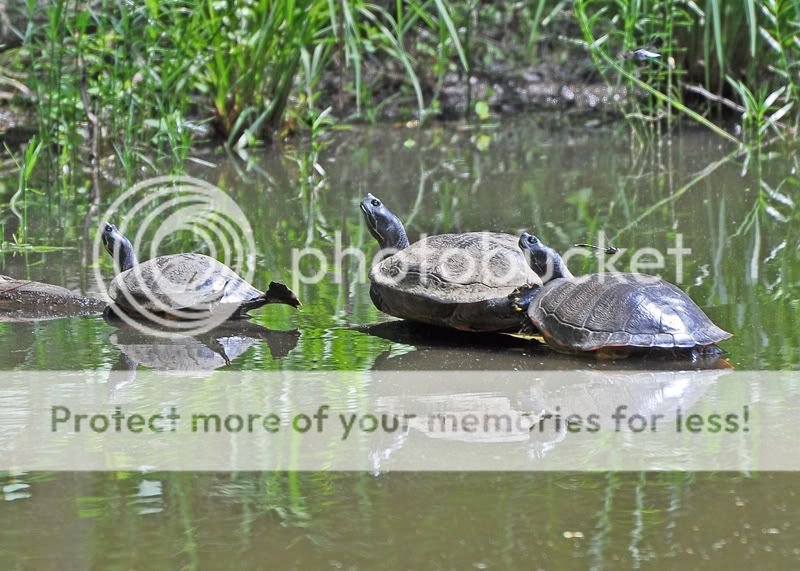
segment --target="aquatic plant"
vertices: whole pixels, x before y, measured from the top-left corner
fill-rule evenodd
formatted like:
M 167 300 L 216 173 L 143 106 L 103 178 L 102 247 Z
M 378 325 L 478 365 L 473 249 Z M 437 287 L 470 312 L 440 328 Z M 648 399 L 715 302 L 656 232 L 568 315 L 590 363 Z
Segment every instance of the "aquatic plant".
M 25 244 L 27 240 L 28 226 L 28 205 L 27 194 L 34 190 L 31 186 L 31 176 L 39 158 L 43 144 L 34 137 L 23 150 L 21 156 L 17 157 L 12 150 L 5 146 L 5 150 L 11 157 L 17 168 L 18 174 L 18 181 L 17 188 L 9 203 L 9 209 L 18 221 L 18 230 L 14 237 L 16 243 Z
M 125 3 L 97 0 L 84 5 L 55 0 L 40 5 L 32 2 L 22 47 L 4 54 L 3 67 L 28 86 L 38 129 L 48 160 L 41 162 L 57 188 L 77 189 L 83 170 L 119 169 L 128 184 L 143 166 L 152 170 L 179 169 L 198 140 L 220 141 L 239 150 L 272 137 L 313 130 L 316 120 L 375 120 L 387 103 L 400 101 L 404 119 L 422 120 L 442 111 L 441 94 L 446 77 L 457 76 L 466 90 L 465 115 L 477 108 L 484 119 L 492 113 L 488 100 L 473 101 L 472 78 L 499 68 L 518 69 L 545 58 L 576 71 L 587 54 L 609 87 L 627 93 L 617 104 L 641 141 L 654 140 L 684 116 L 731 140 L 758 144 L 766 131 L 796 135 L 800 118 L 796 104 L 800 72 L 800 4 L 791 0 L 764 0 L 685 2 L 674 0 L 539 0 L 529 4 L 477 3 L 473 0 L 402 0 L 374 3 L 357 0 L 174 0 Z M 723 125 L 725 116 L 741 121 L 741 130 L 733 133 Z M 100 192 L 93 182 L 92 199 Z
M 785 134 L 796 134 L 800 114 L 795 113 L 787 123 L 778 123 L 792 108 L 800 81 L 800 4 L 787 0 L 746 0 L 742 2 L 725 2 L 708 0 L 703 4 L 670 0 L 619 2 L 608 0 L 575 0 L 574 9 L 586 46 L 590 51 L 599 71 L 611 86 L 621 82 L 645 95 L 628 101 L 632 109 L 624 109 L 627 117 L 633 121 L 637 132 L 644 138 L 652 135 L 664 118 L 671 124 L 674 111 L 700 122 L 694 110 L 717 123 L 723 112 L 733 112 L 740 116 L 744 130 L 754 127 L 758 134 L 777 126 Z M 741 105 L 732 102 L 730 96 L 740 98 Z
M 436 31 L 436 40 L 467 62 L 446 0 L 400 2 L 395 10 L 358 0 L 277 2 L 273 0 L 174 0 L 133 4 L 102 1 L 84 7 L 57 0 L 44 7 L 45 19 L 32 10 L 24 49 L 19 54 L 19 64 L 28 68 L 28 81 L 35 94 L 40 135 L 62 167 L 79 168 L 75 149 L 92 136 L 84 127 L 95 124 L 129 177 L 135 163 L 153 164 L 161 155 L 179 164 L 188 154 L 189 145 L 199 136 L 209 137 L 208 124 L 227 144 L 268 138 L 290 118 L 313 112 L 320 91 L 321 73 L 338 67 L 340 101 L 344 91 L 353 94 L 358 114 L 370 96 L 370 85 L 364 78 L 365 58 L 383 57 L 400 63 L 414 93 L 418 116 L 424 116 L 426 105 L 414 57 L 403 38 L 411 29 Z

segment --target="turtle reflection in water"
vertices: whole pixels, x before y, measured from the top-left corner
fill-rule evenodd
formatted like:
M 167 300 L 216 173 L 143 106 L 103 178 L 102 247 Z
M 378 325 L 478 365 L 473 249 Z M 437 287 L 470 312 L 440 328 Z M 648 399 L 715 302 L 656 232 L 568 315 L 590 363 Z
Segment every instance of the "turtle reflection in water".
M 114 304 L 106 313 L 120 311 L 132 317 L 142 317 L 142 313 L 149 313 L 173 319 L 193 319 L 192 315 L 199 317 L 210 314 L 222 315 L 226 318 L 245 318 L 248 312 L 264 305 L 276 303 L 299 307 L 300 303 L 295 294 L 283 283 L 271 282 L 266 293 L 257 289 L 235 273 L 232 269 L 211 257 L 195 253 L 188 253 L 160 256 L 148 261 L 139 263 L 130 241 L 112 224 L 105 224 L 101 235 L 104 246 L 114 260 L 116 269 L 120 272 L 109 285 L 108 294 Z
M 674 421 L 677 411 L 691 409 L 701 402 L 706 392 L 732 371 L 726 370 L 689 371 L 683 370 L 652 371 L 572 369 L 569 375 L 553 371 L 541 371 L 538 375 L 507 373 L 501 382 L 487 388 L 486 376 L 478 372 L 467 371 L 446 375 L 424 370 L 415 374 L 383 375 L 380 382 L 369 386 L 369 397 L 377 414 L 401 418 L 408 415 L 408 430 L 380 433 L 376 450 L 370 452 L 374 473 L 391 470 L 408 463 L 410 457 L 425 458 L 428 468 L 452 469 L 454 462 L 466 469 L 486 469 L 487 457 L 474 448 L 488 442 L 502 443 L 508 447 L 508 454 L 497 459 L 498 469 L 521 469 L 548 466 L 540 461 L 549 459 L 554 470 L 568 457 L 588 468 L 601 460 L 608 451 L 591 440 L 568 437 L 573 433 L 564 410 L 586 419 L 596 413 L 595 425 L 584 424 L 583 428 L 595 428 L 603 433 L 617 431 L 616 420 L 609 414 L 597 414 L 603 411 L 613 411 L 623 402 L 647 420 L 659 418 L 667 427 Z M 648 448 L 636 452 L 642 459 L 665 461 L 669 455 L 668 451 Z M 414 454 L 404 457 L 398 454 L 409 441 L 414 442 Z M 472 417 L 481 423 L 465 430 L 465 420 Z M 686 458 L 674 458 L 676 464 L 685 464 Z M 559 454 L 549 458 L 557 448 Z M 699 449 L 696 458 L 705 453 Z
M 532 327 L 542 335 L 547 344 L 558 351 L 570 353 L 598 352 L 602 355 L 623 355 L 644 350 L 706 352 L 720 352 L 715 344 L 731 337 L 729 333 L 716 326 L 700 308 L 679 288 L 655 276 L 632 273 L 607 273 L 573 277 L 560 255 L 534 235 L 524 232 L 519 239 L 519 246 L 528 256 L 532 268 L 542 279 L 544 286 L 526 286 L 512 296 Z
M 224 325 L 201 335 L 194 336 L 173 334 L 166 337 L 150 335 L 130 326 L 119 324 L 119 329 L 109 337 L 111 344 L 120 349 L 130 362 L 159 370 L 211 370 L 226 366 L 259 341 L 265 341 L 273 358 L 285 357 L 297 344 L 300 334 L 298 330 L 276 331 L 251 323 L 243 323 L 233 327 Z
M 122 322 L 109 321 L 118 328 L 109 338 L 110 343 L 120 351 L 120 357 L 112 369 L 111 390 L 116 391 L 134 380 L 139 365 L 159 371 L 198 372 L 215 370 L 229 365 L 248 350 L 262 341 L 266 344 L 273 359 L 283 358 L 296 347 L 301 333 L 297 330 L 283 331 L 272 330 L 249 322 L 222 325 L 201 335 L 190 336 L 164 330 L 168 336 L 157 336 L 143 332 Z

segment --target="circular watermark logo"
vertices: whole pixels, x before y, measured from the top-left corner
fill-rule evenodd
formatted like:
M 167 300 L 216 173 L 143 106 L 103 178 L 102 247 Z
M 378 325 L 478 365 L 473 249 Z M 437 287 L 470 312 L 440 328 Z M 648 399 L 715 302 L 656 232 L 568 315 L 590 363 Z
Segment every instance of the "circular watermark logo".
M 107 292 L 114 315 L 129 325 L 149 334 L 167 336 L 177 332 L 191 335 L 207 332 L 229 319 L 238 311 L 247 287 L 242 281 L 251 282 L 255 268 L 255 247 L 252 229 L 244 213 L 235 201 L 221 189 L 203 180 L 185 176 L 164 176 L 144 180 L 127 190 L 115 200 L 103 214 L 93 247 L 95 277 L 99 290 Z M 109 281 L 102 274 L 100 261 L 103 256 L 114 261 L 115 277 Z M 179 249 L 187 254 L 159 255 L 163 251 Z

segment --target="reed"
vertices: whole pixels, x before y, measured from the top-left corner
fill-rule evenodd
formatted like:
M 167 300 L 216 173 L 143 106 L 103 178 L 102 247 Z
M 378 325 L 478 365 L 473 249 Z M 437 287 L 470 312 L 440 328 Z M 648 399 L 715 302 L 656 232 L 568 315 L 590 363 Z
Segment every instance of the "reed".
M 575 0 L 574 13 L 580 25 L 585 44 L 590 50 L 598 69 L 610 85 L 621 83 L 644 96 L 632 98 L 625 112 L 637 125 L 637 132 L 642 132 L 647 119 L 661 119 L 666 107 L 668 124 L 672 122 L 671 110 L 697 121 L 697 112 L 719 126 L 723 117 L 731 114 L 739 120 L 743 131 L 751 131 L 741 139 L 761 142 L 752 132 L 763 134 L 768 128 L 796 136 L 800 115 L 794 105 L 800 81 L 800 4 L 790 0 L 747 0 L 736 2 L 713 0 L 686 3 L 669 0 L 619 2 L 611 0 Z M 649 121 L 650 131 L 660 123 Z
M 111 148 L 128 177 L 142 164 L 154 167 L 161 157 L 179 165 L 200 134 L 234 145 L 243 137 L 249 142 L 267 139 L 290 120 L 314 113 L 323 73 L 339 69 L 339 91 L 356 99 L 356 118 L 370 116 L 364 106 L 375 106 L 364 73 L 366 59 L 382 58 L 400 63 L 414 97 L 418 116 L 424 118 L 428 104 L 418 74 L 419 63 L 415 60 L 416 40 L 405 37 L 430 32 L 440 53 L 454 54 L 463 65 L 468 62 L 447 0 L 401 1 L 393 9 L 359 0 L 176 0 L 121 3 L 105 0 L 82 5 L 56 0 L 45 7 L 46 19 L 31 12 L 29 29 L 19 65 L 28 71 L 28 82 L 35 94 L 39 133 L 60 173 L 80 170 L 80 148 L 87 138 L 87 121 L 91 113 L 97 115 L 107 150 Z
M 149 0 L 133 3 L 99 0 L 80 3 L 54 0 L 40 5 L 30 2 L 30 20 L 23 47 L 15 52 L 17 69 L 25 71 L 34 100 L 39 138 L 49 159 L 41 162 L 49 180 L 66 189 L 76 189 L 93 139 L 100 139 L 97 161 L 114 158 L 127 181 L 139 176 L 142 168 L 163 172 L 165 163 L 179 169 L 198 140 L 209 140 L 240 149 L 279 134 L 313 129 L 323 112 L 326 120 L 374 120 L 388 100 L 409 101 L 409 116 L 421 120 L 440 111 L 439 96 L 446 73 L 460 73 L 471 99 L 470 76 L 500 58 L 509 66 L 525 66 L 545 55 L 568 66 L 576 44 L 582 45 L 609 86 L 629 93 L 619 108 L 642 141 L 653 141 L 683 117 L 699 122 L 727 139 L 758 144 L 766 131 L 796 135 L 800 120 L 797 101 L 800 78 L 800 4 L 795 0 L 690 0 L 540 0 L 524 5 L 468 0 L 291 0 Z M 375 90 L 382 63 L 399 72 L 403 86 L 390 92 Z M 733 116 L 742 126 L 734 137 L 726 127 L 724 118 Z M 652 57 L 636 56 L 643 47 Z

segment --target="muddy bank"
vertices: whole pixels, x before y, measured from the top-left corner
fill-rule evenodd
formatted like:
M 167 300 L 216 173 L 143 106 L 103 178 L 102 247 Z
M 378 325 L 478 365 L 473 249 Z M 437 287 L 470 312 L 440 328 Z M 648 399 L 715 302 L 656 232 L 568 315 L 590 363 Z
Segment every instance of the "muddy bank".
M 475 114 L 475 105 L 482 101 L 493 115 L 508 115 L 522 112 L 551 111 L 586 113 L 615 111 L 627 96 L 626 88 L 620 87 L 616 92 L 608 88 L 594 72 L 591 61 L 580 60 L 569 66 L 545 61 L 535 66 L 505 63 L 476 70 L 469 76 L 463 73 L 449 72 L 440 79 L 421 74 L 420 79 L 426 105 L 433 108 L 427 110 L 428 116 L 445 120 L 458 119 Z M 415 95 L 411 89 L 405 72 L 391 60 L 366 66 L 365 82 L 372 86 L 372 99 L 379 102 L 373 116 L 379 120 L 402 120 L 417 119 L 419 114 Z M 334 73 L 326 73 L 321 83 L 320 107 L 331 106 L 339 118 L 353 117 L 357 111 L 357 104 L 354 94 L 340 88 L 338 76 Z
M 446 118 L 466 115 L 468 101 L 485 101 L 493 113 L 510 114 L 526 111 L 549 110 L 570 111 L 588 113 L 599 111 L 605 112 L 614 110 L 614 105 L 622 102 L 627 94 L 624 88 L 614 92 L 602 84 L 590 83 L 581 83 L 574 80 L 562 82 L 546 78 L 533 70 L 524 70 L 505 76 L 471 77 L 471 97 L 467 97 L 468 89 L 464 82 L 453 82 L 445 85 L 443 92 L 443 114 Z
M 624 86 L 612 91 L 581 65 L 571 69 L 550 62 L 534 66 L 517 67 L 504 66 L 489 70 L 477 71 L 469 77 L 453 72 L 446 74 L 441 82 L 430 79 L 423 83 L 426 106 L 437 100 L 436 109 L 428 109 L 426 119 L 453 120 L 476 116 L 475 107 L 478 102 L 485 103 L 490 114 L 495 117 L 523 112 L 547 111 L 580 115 L 614 115 L 628 95 Z M 374 89 L 373 100 L 379 102 L 370 113 L 359 114 L 355 96 L 347 90 L 340 90 L 337 76 L 334 72 L 326 73 L 320 85 L 322 93 L 319 102 L 321 108 L 330 106 L 338 120 L 347 122 L 417 120 L 419 115 L 416 99 L 408 84 L 407 77 L 388 62 L 385 69 L 371 69 L 369 79 Z M 31 98 L 19 96 L 0 106 L 0 135 L 8 144 L 15 145 L 26 142 L 36 131 L 35 103 Z M 189 118 L 198 125 L 191 133 L 197 144 L 216 142 L 216 134 L 203 115 Z M 295 133 L 292 120 L 287 120 L 287 128 L 281 131 L 283 136 L 290 136 Z M 207 113 L 213 113 L 210 102 Z

